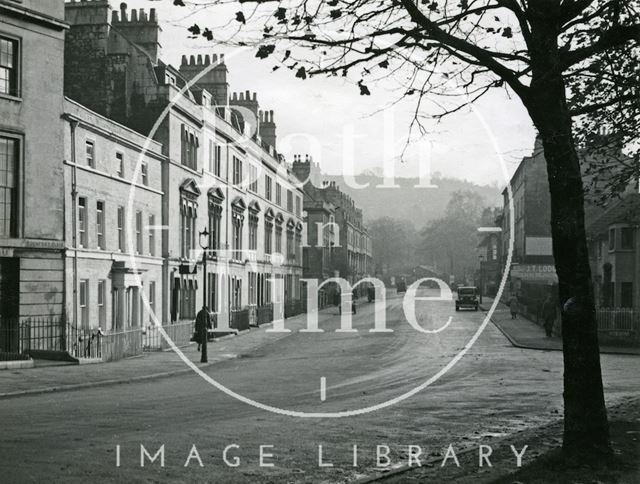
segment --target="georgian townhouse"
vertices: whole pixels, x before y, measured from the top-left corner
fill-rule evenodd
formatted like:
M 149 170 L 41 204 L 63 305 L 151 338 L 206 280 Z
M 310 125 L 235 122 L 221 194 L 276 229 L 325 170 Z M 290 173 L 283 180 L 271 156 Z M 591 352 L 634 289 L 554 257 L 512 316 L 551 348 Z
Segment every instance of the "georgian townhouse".
M 153 323 L 151 313 L 159 312 L 163 277 L 162 236 L 162 173 L 167 159 L 161 152 L 161 145 L 70 100 L 65 100 L 64 162 L 66 191 L 64 200 L 66 237 L 65 271 L 69 276 L 66 281 L 67 313 L 82 328 L 101 328 L 104 332 L 143 327 Z
M 204 302 L 215 313 L 218 324 L 226 325 L 237 311 L 249 309 L 249 316 L 255 318 L 255 309 L 269 304 L 272 294 L 269 279 L 282 279 L 283 292 L 278 298 L 286 303 L 297 304 L 301 295 L 302 193 L 276 149 L 276 130 L 273 111 L 260 111 L 256 93 L 229 94 L 226 65 L 223 56 L 184 56 L 178 69 L 160 60 L 159 26 L 155 10 L 129 10 L 123 2 L 119 11 L 111 11 L 108 1 L 66 2 L 66 17 L 71 26 L 67 39 L 65 60 L 68 76 L 64 91 L 70 98 L 140 133 L 146 133 L 158 143 L 164 158 L 161 174 L 161 254 L 163 265 L 159 304 L 163 322 L 191 321 Z M 202 247 L 208 247 L 206 277 Z M 198 82 L 187 86 L 188 81 L 204 71 Z
M 354 284 L 362 279 L 373 275 L 372 253 L 373 249 L 371 238 L 364 224 L 362 209 L 358 208 L 353 199 L 341 190 L 335 182 L 321 182 L 322 186 L 313 185 L 321 178 L 317 164 L 307 155 L 303 161 L 301 155 L 296 155 L 292 164 L 292 170 L 304 187 L 304 208 L 307 218 L 306 237 L 307 243 L 304 247 L 305 257 L 305 277 L 317 278 L 323 280 L 329 277 L 339 276 Z M 332 289 L 327 289 L 327 296 L 321 293 L 319 297 L 331 300 Z M 362 296 L 366 290 L 365 285 L 359 285 L 358 291 Z M 322 232 L 318 235 L 318 223 L 322 228 Z
M 64 21 L 64 8 L 62 2 L 45 2 L 34 0 L 13 1 L 1 0 L 0 5 L 0 330 L 0 351 L 13 353 L 18 350 L 17 328 L 21 321 L 33 317 L 62 317 L 64 304 L 63 231 L 63 176 L 61 162 L 62 156 L 63 67 L 64 35 L 68 26 Z M 40 75 L 45 70 L 48 76 Z

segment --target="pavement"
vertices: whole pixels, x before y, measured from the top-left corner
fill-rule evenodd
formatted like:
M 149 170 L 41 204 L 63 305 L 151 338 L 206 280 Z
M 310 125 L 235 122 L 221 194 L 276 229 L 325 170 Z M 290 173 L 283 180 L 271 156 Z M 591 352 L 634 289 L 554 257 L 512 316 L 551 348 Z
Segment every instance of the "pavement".
M 99 386 L 138 382 L 191 373 L 194 371 L 172 350 L 145 352 L 141 355 L 113 362 L 87 365 L 70 364 L 44 360 L 34 360 L 34 366 L 27 368 L 12 368 L 0 372 L 0 399 L 32 394 L 48 393 L 83 389 Z M 266 333 L 273 324 L 267 324 L 233 335 L 225 336 L 208 343 L 208 363 L 200 363 L 200 355 L 194 342 L 180 349 L 184 356 L 200 368 L 204 368 L 251 353 L 264 344 L 275 342 L 289 333 Z M 302 314 L 286 320 L 285 327 L 294 330 L 302 328 L 306 323 L 306 315 Z M 320 314 L 336 310 L 331 308 L 320 311 Z M 62 371 L 60 366 L 66 366 Z
M 550 351 L 562 351 L 562 338 L 558 336 L 547 337 L 543 328 L 519 313 L 516 319 L 512 319 L 508 306 L 499 302 L 491 318 L 493 323 L 515 347 L 527 349 Z M 640 355 L 640 347 L 600 345 L 600 352 L 604 354 Z M 480 308 L 484 311 L 488 311 L 494 302 L 493 298 L 487 297 L 483 297 L 483 302 Z

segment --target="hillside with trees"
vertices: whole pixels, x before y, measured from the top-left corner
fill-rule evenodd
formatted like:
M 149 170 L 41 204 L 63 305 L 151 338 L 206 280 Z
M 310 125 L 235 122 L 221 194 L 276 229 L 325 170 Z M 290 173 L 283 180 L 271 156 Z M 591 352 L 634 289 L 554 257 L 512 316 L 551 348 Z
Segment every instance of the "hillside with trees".
M 500 190 L 496 186 L 478 185 L 459 179 L 441 177 L 435 174 L 430 182 L 438 188 L 415 188 L 419 183 L 419 178 L 396 178 L 395 182 L 400 188 L 373 188 L 383 183 L 383 178 L 370 174 L 365 174 L 354 177 L 359 184 L 369 183 L 369 188 L 355 189 L 346 185 L 341 176 L 324 176 L 325 180 L 335 182 L 344 192 L 348 194 L 363 211 L 364 220 L 368 222 L 385 217 L 408 221 L 418 230 L 422 228 L 429 222 L 442 217 L 454 193 L 459 192 L 470 192 L 478 195 L 484 206 L 502 206 L 502 200 Z

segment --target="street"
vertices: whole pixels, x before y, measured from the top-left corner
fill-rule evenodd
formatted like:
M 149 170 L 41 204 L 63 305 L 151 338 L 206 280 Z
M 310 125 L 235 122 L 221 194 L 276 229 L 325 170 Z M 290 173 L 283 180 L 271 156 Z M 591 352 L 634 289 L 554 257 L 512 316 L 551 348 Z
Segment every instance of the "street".
M 388 445 L 391 467 L 407 461 L 407 445 L 420 445 L 423 457 L 444 452 L 448 445 L 491 444 L 492 439 L 560 418 L 562 411 L 562 353 L 514 349 L 491 322 L 475 344 L 457 364 L 432 385 L 398 404 L 354 417 L 332 418 L 299 418 L 270 413 L 238 401 L 215 388 L 196 375 L 178 376 L 143 382 L 0 400 L 2 423 L 0 474 L 9 482 L 226 482 L 340 482 L 376 472 L 376 445 Z M 441 370 L 465 345 L 483 322 L 486 312 L 454 311 L 453 301 L 416 302 L 417 319 L 424 328 L 435 329 L 453 318 L 446 330 L 435 334 L 420 334 L 405 321 L 401 295 L 387 293 L 387 325 L 393 333 L 368 333 L 373 326 L 374 305 L 361 301 L 352 323 L 356 332 L 334 332 L 340 325 L 336 308 L 320 312 L 319 321 L 324 333 L 300 333 L 301 325 L 284 324 L 294 330 L 284 337 L 280 333 L 256 350 L 206 368 L 206 373 L 233 391 L 266 405 L 299 412 L 342 412 L 377 405 L 408 392 Z M 608 404 L 638 392 L 640 361 L 634 356 L 602 355 L 603 377 Z M 209 352 L 234 352 L 241 336 L 210 345 Z M 164 445 L 164 468 L 159 459 L 140 465 L 141 444 L 152 457 Z M 322 449 L 322 468 L 318 463 L 319 445 Z M 357 463 L 354 467 L 354 444 L 357 448 Z M 194 444 L 203 467 L 193 453 Z M 322 377 L 327 387 L 321 392 Z

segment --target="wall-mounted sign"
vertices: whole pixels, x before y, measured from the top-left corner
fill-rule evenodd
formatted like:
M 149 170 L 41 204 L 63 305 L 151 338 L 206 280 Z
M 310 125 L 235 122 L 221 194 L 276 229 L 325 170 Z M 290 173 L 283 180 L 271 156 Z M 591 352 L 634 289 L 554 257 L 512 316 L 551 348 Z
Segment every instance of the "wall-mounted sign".
M 549 264 L 520 264 L 512 266 L 510 274 L 512 279 L 518 279 L 528 281 L 555 283 L 558 281 L 557 275 L 554 266 Z
M 0 247 L 0 257 L 13 257 L 14 255 L 14 249 L 12 248 Z

